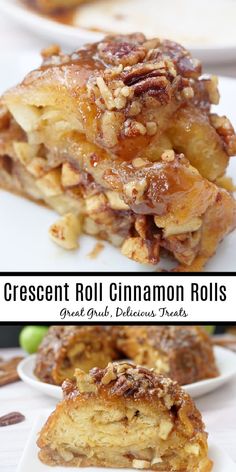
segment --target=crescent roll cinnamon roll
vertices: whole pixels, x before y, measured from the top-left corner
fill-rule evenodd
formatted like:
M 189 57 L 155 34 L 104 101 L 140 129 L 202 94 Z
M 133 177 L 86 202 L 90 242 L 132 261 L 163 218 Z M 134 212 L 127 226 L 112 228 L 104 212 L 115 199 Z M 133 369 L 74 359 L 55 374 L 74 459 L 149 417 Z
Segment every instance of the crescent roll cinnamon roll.
M 160 471 L 184 472 L 211 472 L 213 463 L 208 457 L 207 437 L 201 415 L 189 395 L 174 382 L 145 368 L 125 363 L 111 363 L 104 369 L 94 368 L 87 374 L 80 370 L 76 370 L 74 380 L 65 381 L 63 385 L 64 400 L 58 404 L 41 431 L 37 442 L 39 449 L 39 457 L 42 462 L 51 466 L 90 467 L 102 467 L 144 469 Z
M 141 33 L 132 35 L 107 37 L 102 42 L 86 46 L 70 55 L 64 54 L 55 46 L 43 51 L 43 65 L 28 75 L 21 84 L 5 93 L 2 100 L 0 143 L 0 184 L 5 187 L 56 209 L 63 217 L 49 229 L 52 239 L 66 249 L 75 249 L 80 231 L 109 241 L 120 248 L 123 254 L 140 263 L 157 264 L 162 251 L 168 251 L 179 264 L 175 270 L 180 271 L 200 270 L 214 253 L 223 237 L 236 226 L 235 203 L 231 193 L 216 184 L 225 173 L 230 157 L 236 150 L 236 137 L 229 120 L 211 113 L 211 104 L 217 104 L 219 97 L 216 78 L 201 77 L 201 65 L 181 46 L 168 40 L 146 39 Z

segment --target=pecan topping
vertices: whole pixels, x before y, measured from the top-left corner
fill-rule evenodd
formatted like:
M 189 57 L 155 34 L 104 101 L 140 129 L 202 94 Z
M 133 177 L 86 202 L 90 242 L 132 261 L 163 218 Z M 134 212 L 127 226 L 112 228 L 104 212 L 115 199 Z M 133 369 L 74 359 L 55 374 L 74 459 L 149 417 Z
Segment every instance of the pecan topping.
M 180 45 L 172 41 L 165 40 L 161 43 L 160 47 L 156 48 L 150 52 L 149 57 L 150 60 L 157 60 L 170 59 L 173 63 L 177 69 L 178 73 L 187 78 L 192 78 L 197 79 L 201 74 L 201 63 L 197 60 L 192 58 L 189 52 L 184 48 Z
M 143 46 L 136 44 L 132 42 L 121 41 L 119 42 L 104 42 L 99 45 L 98 48 L 100 58 L 104 60 L 107 64 L 117 65 L 121 64 L 124 66 L 130 66 L 136 64 L 144 59 L 146 55 L 146 50 Z
M 2 427 L 16 424 L 24 421 L 25 420 L 25 416 L 18 412 L 12 412 L 8 414 L 1 417 L 0 418 L 0 427 Z
M 110 389 L 111 394 L 117 396 L 132 396 L 137 399 L 146 396 L 153 396 L 157 395 L 160 399 L 167 393 L 174 396 L 176 395 L 176 383 L 163 376 L 156 377 L 155 373 L 149 369 L 132 364 L 132 363 L 123 362 L 113 363 L 113 378 L 105 387 Z M 104 387 L 103 379 L 109 370 L 108 367 L 104 369 L 94 368 L 89 373 L 96 385 Z

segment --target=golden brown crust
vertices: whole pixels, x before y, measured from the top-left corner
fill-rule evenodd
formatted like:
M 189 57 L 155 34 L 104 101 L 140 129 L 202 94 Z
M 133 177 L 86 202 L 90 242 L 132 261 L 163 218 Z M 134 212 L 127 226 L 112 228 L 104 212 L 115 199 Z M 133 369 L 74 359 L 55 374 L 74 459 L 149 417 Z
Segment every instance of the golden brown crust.
M 95 326 L 67 326 L 52 326 L 42 342 L 37 353 L 35 370 L 34 372 L 37 377 L 44 382 L 61 385 L 65 378 L 72 377 L 74 373 L 74 369 L 78 367 L 82 368 L 86 371 L 96 365 L 103 367 L 110 361 L 117 358 L 117 354 L 112 333 L 109 327 Z
M 201 416 L 190 397 L 174 382 L 149 370 L 126 363 L 114 363 L 109 365 L 104 369 L 93 369 L 87 376 L 80 370 L 76 371 L 74 381 L 66 381 L 63 386 L 65 398 L 58 406 L 56 410 L 49 418 L 41 432 L 37 443 L 40 449 L 39 458 L 47 464 L 52 465 L 121 467 L 132 468 L 146 468 L 159 471 L 192 472 L 204 472 L 212 470 L 212 463 L 207 456 L 207 438 Z M 83 441 L 80 441 L 82 430 L 86 431 L 83 436 Z
M 231 196 L 218 188 L 215 182 L 224 174 L 230 157 L 236 150 L 236 140 L 234 130 L 227 119 L 210 113 L 211 103 L 217 104 L 219 98 L 216 79 L 201 77 L 201 65 L 181 46 L 171 41 L 155 39 L 147 40 L 141 33 L 131 35 L 107 37 L 102 42 L 86 46 L 70 55 L 62 54 L 56 46 L 43 52 L 43 64 L 39 69 L 29 74 L 22 83 L 4 95 L 4 108 L 0 138 L 0 154 L 7 154 L 13 161 L 19 183 L 30 196 L 41 198 L 61 214 L 82 215 L 74 235 L 75 240 L 80 227 L 87 233 L 109 241 L 120 247 L 123 254 L 141 263 L 157 264 L 163 247 L 171 253 L 179 264 L 176 270 L 191 271 L 196 267 L 200 269 L 214 253 L 221 239 L 236 226 L 235 202 Z M 225 204 L 228 210 L 222 213 L 221 230 L 214 222 L 214 216 L 219 214 L 219 198 L 223 209 Z M 56 238 L 52 228 L 50 233 L 54 240 L 65 247 L 72 247 Z M 214 232 L 214 237 L 207 236 Z
M 147 326 L 143 327 L 135 326 L 125 326 L 117 334 L 117 346 L 125 356 L 132 359 L 137 364 L 152 368 L 157 372 L 167 375 L 172 379 L 177 381 L 180 385 L 189 384 L 201 380 L 215 377 L 220 374 L 216 365 L 211 341 L 205 330 L 200 327 L 194 326 Z

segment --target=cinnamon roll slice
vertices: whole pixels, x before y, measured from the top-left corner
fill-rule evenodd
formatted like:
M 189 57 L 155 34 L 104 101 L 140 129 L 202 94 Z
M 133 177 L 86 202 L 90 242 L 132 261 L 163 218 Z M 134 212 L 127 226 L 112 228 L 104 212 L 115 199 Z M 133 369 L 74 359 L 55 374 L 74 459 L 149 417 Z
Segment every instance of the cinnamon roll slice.
M 76 249 L 79 234 L 83 231 L 98 238 L 105 239 L 121 249 L 122 254 L 142 264 L 157 264 L 163 251 L 172 255 L 178 264 L 176 271 L 199 271 L 215 252 L 221 239 L 234 228 L 236 223 L 235 201 L 229 192 L 221 187 L 230 156 L 236 152 L 236 137 L 229 119 L 211 113 L 211 105 L 218 103 L 219 97 L 216 78 L 207 78 L 201 75 L 201 65 L 180 45 L 167 40 L 147 39 L 140 33 L 126 36 L 109 36 L 99 43 L 86 46 L 68 56 L 54 46 L 43 52 L 43 66 L 27 75 L 23 82 L 3 95 L 0 117 L 0 182 L 1 186 L 54 208 L 62 216 L 50 229 L 50 237 L 65 249 Z
M 76 370 L 74 380 L 63 382 L 64 399 L 51 415 L 40 433 L 37 443 L 40 449 L 39 458 L 43 463 L 53 466 L 88 467 L 92 466 L 101 467 L 144 469 L 160 471 L 183 472 L 208 472 L 212 470 L 212 463 L 208 456 L 207 436 L 201 416 L 190 396 L 181 389 L 176 382 L 155 373 L 148 369 L 125 363 L 111 363 L 104 369 L 94 368 L 87 374 L 80 370 Z

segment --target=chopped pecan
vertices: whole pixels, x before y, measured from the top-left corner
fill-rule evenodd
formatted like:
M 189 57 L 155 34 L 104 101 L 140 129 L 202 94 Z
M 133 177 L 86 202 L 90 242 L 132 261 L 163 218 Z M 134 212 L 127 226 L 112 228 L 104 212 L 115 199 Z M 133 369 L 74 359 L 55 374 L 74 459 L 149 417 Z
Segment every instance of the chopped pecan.
M 140 263 L 151 264 L 156 264 L 159 260 L 159 238 L 153 239 L 154 240 L 143 239 L 140 237 L 128 237 L 124 242 L 121 250 L 122 254 Z
M 43 59 L 51 58 L 51 57 L 55 55 L 59 55 L 61 51 L 59 46 L 55 44 L 52 44 L 41 51 L 41 55 Z
M 234 129 L 227 117 L 223 116 L 219 116 L 216 114 L 211 114 L 210 117 L 210 121 L 212 125 L 216 130 L 216 131 L 222 139 L 226 150 L 229 156 L 234 155 L 236 152 L 236 138 Z
M 134 137 L 142 135 L 144 136 L 145 135 L 147 131 L 145 126 L 142 123 L 135 120 L 129 119 L 127 119 L 124 123 L 124 125 L 123 134 L 128 137 Z
M 10 413 L 5 415 L 1 417 L 0 418 L 0 427 L 2 427 L 16 424 L 21 422 L 25 420 L 25 416 L 18 412 L 12 412 Z
M 185 56 L 181 58 L 180 59 L 177 63 L 178 72 L 182 74 L 184 77 L 196 79 L 197 78 L 201 75 L 201 63 L 198 61 L 194 59 L 189 56 Z

